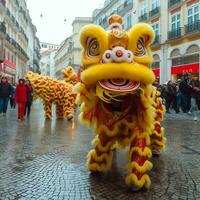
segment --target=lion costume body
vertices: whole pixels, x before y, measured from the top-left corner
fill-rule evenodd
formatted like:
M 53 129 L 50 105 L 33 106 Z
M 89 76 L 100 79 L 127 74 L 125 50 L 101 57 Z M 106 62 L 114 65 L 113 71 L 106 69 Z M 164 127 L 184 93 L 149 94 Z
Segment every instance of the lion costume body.
M 52 104 L 54 103 L 56 106 L 56 112 L 57 118 L 62 118 L 66 117 L 69 120 L 73 118 L 73 111 L 74 113 L 76 95 L 73 91 L 73 85 L 65 81 L 61 80 L 57 80 L 57 79 L 46 76 L 42 76 L 36 73 L 31 72 L 27 72 L 26 78 L 30 81 L 34 91 L 34 98 L 41 98 L 43 101 L 45 113 L 45 118 L 50 119 L 52 115 Z
M 152 164 L 149 160 L 152 154 L 157 154 L 161 152 L 165 144 L 164 131 L 160 124 L 163 118 L 163 114 L 165 110 L 158 92 L 152 85 L 155 78 L 150 66 L 152 59 L 150 45 L 154 39 L 154 33 L 152 28 L 148 25 L 143 23 L 135 25 L 128 31 L 122 31 L 122 18 L 116 15 L 109 18 L 109 31 L 106 31 L 101 27 L 97 25 L 88 25 L 83 28 L 81 32 L 80 41 L 83 47 L 82 61 L 83 65 L 81 70 L 80 81 L 75 87 L 77 94 L 77 102 L 81 104 L 80 121 L 96 131 L 96 136 L 92 144 L 96 147 L 88 153 L 87 165 L 90 171 L 95 172 L 102 172 L 110 169 L 112 158 L 112 150 L 116 145 L 123 148 L 129 145 L 130 147 L 128 154 L 129 161 L 128 170 L 129 175 L 126 178 L 127 185 L 138 189 L 144 187 L 149 188 L 151 183 L 149 176 L 147 172 L 152 169 Z

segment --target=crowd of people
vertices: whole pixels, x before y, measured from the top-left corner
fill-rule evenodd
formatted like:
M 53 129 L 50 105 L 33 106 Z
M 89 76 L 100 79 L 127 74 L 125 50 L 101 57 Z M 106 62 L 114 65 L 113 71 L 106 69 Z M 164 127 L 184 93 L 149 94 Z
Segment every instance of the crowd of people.
M 193 77 L 192 78 L 190 74 L 183 74 L 182 79 L 178 79 L 176 82 L 169 81 L 165 84 L 161 85 L 155 83 L 155 85 L 160 92 L 162 97 L 164 101 L 163 101 L 166 107 L 166 111 L 169 115 L 170 114 L 172 109 L 177 113 L 181 111 L 188 114 L 193 116 L 194 121 L 197 121 L 197 112 L 200 108 L 200 82 L 197 77 Z
M 181 111 L 190 115 L 192 114 L 194 118 L 193 119 L 197 122 L 197 112 L 200 108 L 200 82 L 196 76 L 192 78 L 190 74 L 183 74 L 182 79 L 178 79 L 176 82 L 168 81 L 166 84 L 160 85 L 156 81 L 154 84 L 160 92 L 163 99 L 163 103 L 165 104 L 166 108 L 166 113 L 170 114 L 173 109 L 177 114 Z M 19 79 L 17 86 L 11 85 L 8 81 L 7 77 L 0 77 L 0 114 L 6 115 L 7 110 L 9 101 L 10 101 L 10 106 L 13 110 L 18 104 L 18 118 L 21 122 L 27 114 L 28 118 L 30 115 L 31 107 L 33 99 L 33 90 L 29 81 L 24 79 Z
M 10 100 L 10 105 L 11 109 L 15 109 L 17 103 L 18 107 L 18 119 L 21 121 L 23 121 L 25 116 L 29 117 L 30 115 L 31 108 L 33 97 L 33 90 L 29 81 L 24 79 L 19 79 L 18 83 L 16 86 L 9 83 L 8 78 L 3 76 L 0 80 L 0 114 L 3 114 L 3 116 L 6 116 L 8 105 Z

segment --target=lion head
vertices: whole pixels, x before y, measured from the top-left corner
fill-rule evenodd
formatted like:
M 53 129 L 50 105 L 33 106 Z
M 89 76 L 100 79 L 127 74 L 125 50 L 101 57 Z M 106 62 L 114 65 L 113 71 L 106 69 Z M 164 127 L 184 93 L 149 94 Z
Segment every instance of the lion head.
M 82 58 L 83 68 L 82 66 L 81 79 L 82 83 L 86 85 L 86 87 L 93 87 L 99 99 L 106 103 L 112 104 L 113 109 L 118 111 L 122 110 L 124 102 L 131 100 L 127 96 L 132 98 L 140 89 L 144 88 L 148 85 L 151 85 L 155 79 L 155 77 L 150 67 L 153 59 L 151 53 L 150 46 L 154 39 L 154 30 L 147 24 L 141 23 L 134 26 L 129 31 L 124 31 L 122 28 L 122 18 L 117 15 L 109 17 L 108 21 L 110 30 L 106 31 L 101 27 L 97 25 L 88 25 L 83 28 L 80 35 L 80 41 L 83 48 Z

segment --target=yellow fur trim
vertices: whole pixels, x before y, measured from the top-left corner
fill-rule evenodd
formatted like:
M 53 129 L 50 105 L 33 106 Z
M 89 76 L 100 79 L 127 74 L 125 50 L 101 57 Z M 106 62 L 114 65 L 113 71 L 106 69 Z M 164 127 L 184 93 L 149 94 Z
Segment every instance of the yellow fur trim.
M 136 162 L 135 161 L 130 163 L 128 166 L 128 173 L 129 173 L 131 174 L 133 170 L 134 169 L 139 172 L 142 173 L 144 173 L 151 170 L 153 166 L 153 165 L 150 161 L 146 160 L 144 164 L 142 165 L 144 166 L 141 166 Z
M 132 147 L 128 153 L 128 158 L 131 159 L 133 153 L 136 152 L 139 154 L 137 155 L 143 156 L 147 156 L 149 159 L 152 155 L 152 154 L 151 150 L 147 147 L 145 147 L 143 151 L 138 147 Z
M 111 150 L 108 155 L 108 153 L 102 153 L 99 157 L 97 154 L 95 149 L 91 150 L 88 154 L 88 159 L 89 159 L 93 158 L 95 161 L 102 162 L 104 160 L 106 160 L 108 163 L 112 158 L 112 154 Z
M 107 63 L 103 64 L 97 64 L 92 66 L 85 70 L 81 73 L 81 80 L 87 85 L 92 85 L 96 84 L 99 80 L 117 78 L 122 78 L 132 80 L 139 81 L 146 84 L 151 84 L 155 79 L 155 77 L 152 71 L 148 68 L 146 66 L 135 63 L 134 64 L 126 63 Z
M 131 175 L 130 173 L 130 175 L 126 177 L 126 183 L 129 187 L 134 186 L 135 186 L 139 188 L 141 188 L 145 186 L 148 190 L 149 189 L 151 184 L 151 181 L 148 175 L 147 174 L 143 175 L 141 179 L 139 181 L 136 175 L 132 173 Z

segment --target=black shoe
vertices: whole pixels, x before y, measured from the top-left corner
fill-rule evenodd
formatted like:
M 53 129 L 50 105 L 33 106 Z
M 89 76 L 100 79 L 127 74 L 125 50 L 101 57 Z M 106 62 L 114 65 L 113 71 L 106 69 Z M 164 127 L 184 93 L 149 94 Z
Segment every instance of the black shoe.
M 171 114 L 170 111 L 166 111 L 167 114 Z

